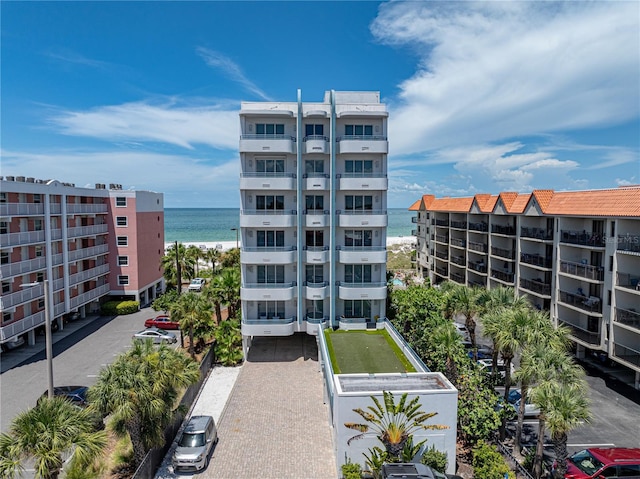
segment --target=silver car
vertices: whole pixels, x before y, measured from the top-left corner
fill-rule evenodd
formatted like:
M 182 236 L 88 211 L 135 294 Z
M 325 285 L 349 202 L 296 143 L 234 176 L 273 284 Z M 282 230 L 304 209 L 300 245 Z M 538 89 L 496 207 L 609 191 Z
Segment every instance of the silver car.
M 133 339 L 137 339 L 142 340 L 151 339 L 154 344 L 158 344 L 165 343 L 172 344 L 177 342 L 177 338 L 175 334 L 159 328 L 155 327 L 150 327 L 133 335 Z
M 181 469 L 194 469 L 199 471 L 207 467 L 211 450 L 218 440 L 217 431 L 214 419 L 210 416 L 192 416 L 179 437 L 177 446 L 172 458 L 172 463 L 174 470 Z

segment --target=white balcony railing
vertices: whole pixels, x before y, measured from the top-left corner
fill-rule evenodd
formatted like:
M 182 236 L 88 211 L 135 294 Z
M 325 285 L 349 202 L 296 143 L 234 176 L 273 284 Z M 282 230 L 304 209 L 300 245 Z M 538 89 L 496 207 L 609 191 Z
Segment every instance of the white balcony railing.
M 355 283 L 339 282 L 339 299 L 350 300 L 369 299 L 373 300 L 378 299 L 386 299 L 387 287 L 386 283 L 381 282 Z
M 70 203 L 66 205 L 66 210 L 68 214 L 92 214 L 107 213 L 108 209 L 107 204 L 80 204 Z
M 69 280 L 69 284 L 72 286 L 87 281 L 105 274 L 109 273 L 109 264 L 105 264 L 93 268 L 70 275 Z
M 4 234 L 0 235 L 0 243 L 4 247 L 8 247 L 24 245 L 44 242 L 45 238 L 45 232 L 42 230 L 40 231 L 19 232 Z
M 11 216 L 33 216 L 44 215 L 44 204 L 32 203 L 5 203 L 0 205 L 0 216 L 4 217 Z
M 68 237 L 71 238 L 85 236 L 91 236 L 100 234 L 104 234 L 108 232 L 108 224 L 99 224 L 97 225 L 84 226 L 76 227 L 72 227 L 67 230 Z
M 339 216 L 339 227 L 356 227 L 360 226 L 381 227 L 386 227 L 388 222 L 387 214 L 387 210 L 338 210 L 337 213 Z
M 266 263 L 275 264 L 287 264 L 295 262 L 296 250 L 296 246 L 288 246 L 284 247 L 243 247 L 242 249 L 241 260 L 242 264 L 262 264 Z
M 32 272 L 36 272 L 42 270 L 46 267 L 46 260 L 44 256 L 36 258 L 30 260 L 22 261 L 4 265 L 0 268 L 0 278 L 7 278 L 12 276 L 16 276 Z
M 274 301 L 285 301 L 293 299 L 296 297 L 296 282 L 285 282 L 283 283 L 244 283 L 241 288 L 241 299 L 251 301 L 271 300 Z
M 103 244 L 85 248 L 74 250 L 69 252 L 69 261 L 75 261 L 91 257 L 107 254 L 109 250 L 108 244 Z
M 263 226 L 282 227 L 292 227 L 296 225 L 296 210 L 242 210 L 240 217 L 240 227 L 259 227 Z

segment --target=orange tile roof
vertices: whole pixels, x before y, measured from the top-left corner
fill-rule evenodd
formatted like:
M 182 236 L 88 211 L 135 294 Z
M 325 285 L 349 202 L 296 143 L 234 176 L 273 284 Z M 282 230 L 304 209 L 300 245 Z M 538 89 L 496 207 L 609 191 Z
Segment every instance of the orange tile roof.
M 532 195 L 536 200 L 540 206 L 543 211 L 545 210 L 554 194 L 554 190 L 533 190 Z
M 420 199 L 416 201 L 407 209 L 410 211 L 418 211 L 422 202 L 422 199 Z
M 484 212 L 489 213 L 493 212 L 496 202 L 497 204 L 498 196 L 496 195 L 487 195 L 488 197 L 483 205 L 479 205 L 481 206 L 481 211 Z
M 424 204 L 425 208 L 425 209 L 430 207 L 431 203 L 435 200 L 435 195 L 427 194 L 429 195 L 423 195 L 422 200 Z
M 432 211 L 455 212 L 467 212 L 470 210 L 474 197 L 455 198 L 445 197 L 446 198 L 434 199 L 429 208 Z
M 544 214 L 557 215 L 590 216 L 623 217 L 640 217 L 640 185 L 631 187 L 622 187 L 614 189 L 560 192 L 554 192 L 548 204 L 543 210 Z
M 511 207 L 511 206 L 515 200 L 517 198 L 518 194 L 517 192 L 502 192 L 499 194 L 499 198 L 502 202 L 504 206 L 506 211 L 510 211 Z
M 507 212 L 514 213 L 523 213 L 531 197 L 531 194 L 518 194 L 518 195 Z

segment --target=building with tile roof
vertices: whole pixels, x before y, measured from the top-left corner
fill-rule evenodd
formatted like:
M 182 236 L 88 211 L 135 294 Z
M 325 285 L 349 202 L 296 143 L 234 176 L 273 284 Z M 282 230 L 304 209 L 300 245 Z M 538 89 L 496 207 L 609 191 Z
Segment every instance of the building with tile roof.
M 418 214 L 411 220 L 417 224 L 417 268 L 434 284 L 449 281 L 489 289 L 500 285 L 514 287 L 519 295 L 527 295 L 535 307 L 549 311 L 554 324 L 569 326 L 578 356 L 588 354 L 605 355 L 634 373 L 636 387 L 640 389 L 640 185 L 600 190 L 572 191 L 535 190 L 530 193 L 502 192 L 498 195 L 478 194 L 472 197 L 432 199 L 428 207 L 422 199 L 410 208 Z

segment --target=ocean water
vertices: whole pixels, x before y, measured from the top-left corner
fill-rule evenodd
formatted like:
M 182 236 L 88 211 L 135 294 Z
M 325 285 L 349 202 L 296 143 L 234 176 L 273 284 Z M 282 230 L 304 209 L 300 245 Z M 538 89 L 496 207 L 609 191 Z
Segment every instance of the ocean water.
M 209 242 L 236 241 L 236 232 L 230 229 L 239 227 L 239 208 L 167 208 L 164 210 L 165 216 L 165 242 Z M 388 226 L 387 237 L 411 236 L 411 231 L 416 226 L 411 224 L 411 218 L 415 214 L 405 209 L 388 209 Z

